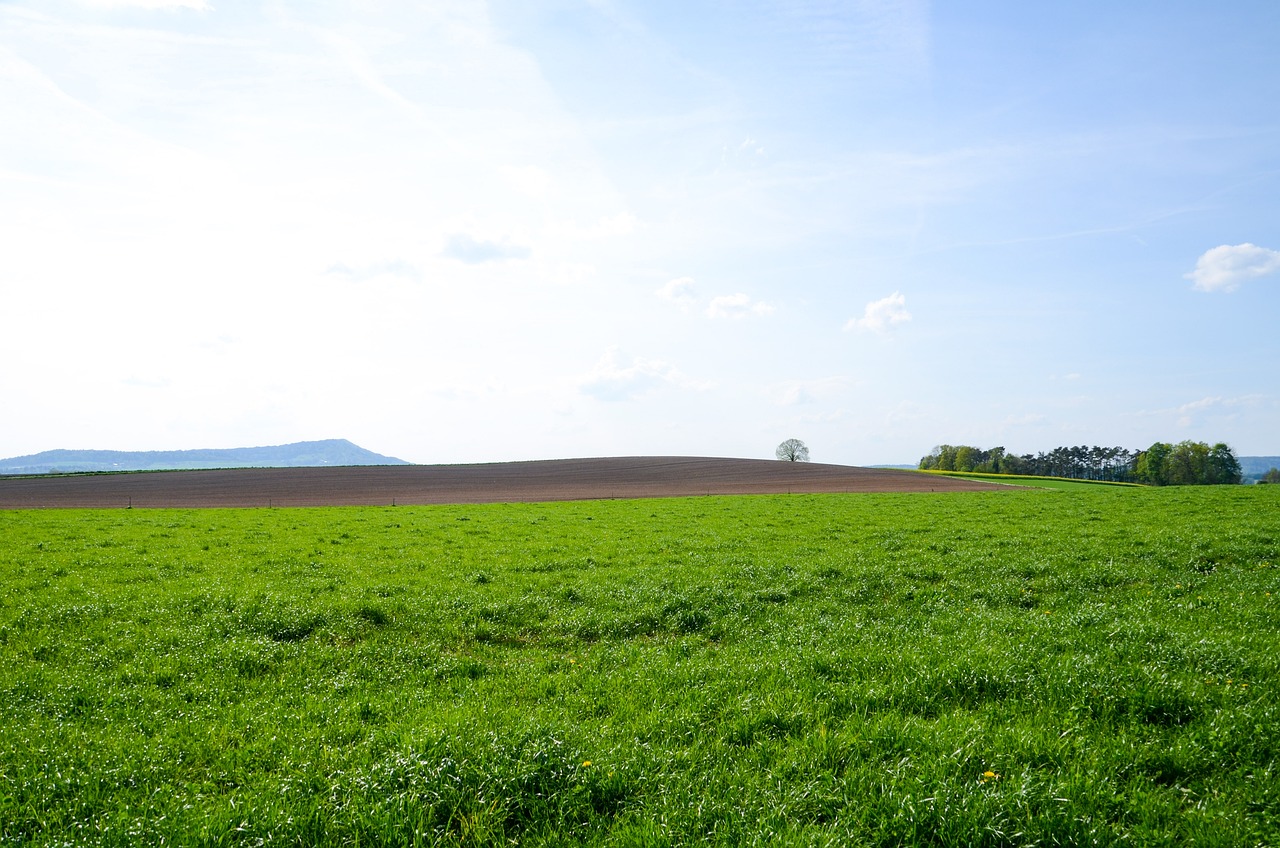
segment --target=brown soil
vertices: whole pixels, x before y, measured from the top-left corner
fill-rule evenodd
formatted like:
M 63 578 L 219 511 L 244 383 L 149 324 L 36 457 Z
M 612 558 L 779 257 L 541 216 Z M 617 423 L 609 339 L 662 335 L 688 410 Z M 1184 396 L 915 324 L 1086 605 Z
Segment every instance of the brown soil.
M 578 459 L 468 465 L 335 467 L 202 470 L 0 478 L 0 509 L 53 508 L 174 508 L 439 504 L 552 501 L 746 494 L 993 491 L 1004 488 L 993 484 L 940 477 L 917 472 L 763 460 L 665 457 Z

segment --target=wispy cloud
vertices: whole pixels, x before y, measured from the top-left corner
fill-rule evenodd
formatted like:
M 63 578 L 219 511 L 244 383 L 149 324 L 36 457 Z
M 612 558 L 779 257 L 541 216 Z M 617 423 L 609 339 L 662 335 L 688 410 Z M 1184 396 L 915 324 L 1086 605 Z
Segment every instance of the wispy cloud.
M 785 406 L 801 405 L 830 400 L 846 392 L 855 383 L 851 378 L 844 376 L 828 377 L 788 382 L 774 387 L 768 392 L 778 405 Z
M 168 389 L 172 384 L 172 380 L 166 376 L 143 376 L 133 375 L 121 380 L 121 383 L 132 388 L 151 389 Z
M 189 9 L 199 11 L 210 11 L 212 6 L 204 0 L 80 0 L 80 4 L 89 8 L 112 9 L 143 9 L 152 10 L 175 9 Z
M 592 241 L 628 235 L 634 232 L 638 225 L 637 218 L 628 212 L 622 212 L 603 217 L 587 224 L 582 224 L 575 220 L 557 221 L 546 228 L 547 234 L 575 241 Z
M 394 260 L 376 262 L 356 267 L 350 266 L 344 263 L 335 263 L 326 270 L 326 274 L 343 278 L 356 282 L 360 282 L 378 277 L 389 276 L 401 277 L 414 282 L 420 282 L 423 276 L 421 270 L 415 265 L 405 260 L 398 259 Z
M 1231 292 L 1238 288 L 1242 282 L 1280 272 L 1280 252 L 1248 243 L 1236 245 L 1222 245 L 1206 251 L 1199 259 L 1194 270 L 1183 276 L 1193 281 L 1195 290 L 1209 292 Z
M 477 264 L 494 261 L 501 261 L 528 258 L 532 253 L 528 247 L 507 242 L 478 239 L 467 234 L 454 234 L 447 238 L 443 254 L 447 257 L 469 264 Z
M 559 287 L 578 286 L 589 282 L 597 275 L 597 267 L 588 263 L 567 262 L 556 262 L 540 263 L 537 269 L 538 278 L 543 282 Z
M 708 302 L 703 313 L 709 318 L 715 320 L 734 320 L 754 316 L 761 317 L 771 314 L 774 310 L 773 305 L 763 301 L 756 300 L 746 293 L 738 293 L 712 297 Z M 690 277 L 679 277 L 670 280 L 654 292 L 660 299 L 676 304 L 686 311 L 698 304 L 700 299 L 695 295 L 695 280 Z
M 1237 409 L 1258 406 L 1265 398 L 1260 394 L 1252 394 L 1235 397 L 1211 396 L 1184 404 L 1176 409 L 1180 424 L 1189 424 L 1195 416 L 1208 414 L 1229 415 L 1234 415 Z
M 885 332 L 891 327 L 911 320 L 911 314 L 905 309 L 905 298 L 900 292 L 895 292 L 887 297 L 868 303 L 861 318 L 851 318 L 844 326 L 845 331 L 856 330 L 860 331 Z
M 1197 411 L 1208 409 L 1223 403 L 1223 398 L 1219 396 L 1214 397 L 1208 397 L 1182 405 L 1177 410 L 1179 414 L 1188 414 Z
M 771 314 L 774 310 L 773 306 L 762 301 L 755 301 L 748 295 L 743 293 L 713 297 L 707 306 L 706 314 L 712 319 L 739 319 L 751 316 L 763 316 Z
M 554 178 L 547 170 L 534 166 L 504 166 L 499 173 L 505 181 L 520 193 L 530 197 L 540 198 L 546 196 L 554 185 Z
M 1136 417 L 1166 419 L 1173 417 L 1179 427 L 1189 427 L 1208 417 L 1227 418 L 1238 416 L 1241 412 L 1263 407 L 1269 403 L 1276 406 L 1276 398 L 1258 393 L 1232 397 L 1220 396 L 1208 396 L 1173 407 L 1140 410 L 1132 414 Z
M 416 120 L 423 120 L 424 116 L 422 109 L 411 100 L 389 85 L 365 51 L 358 43 L 335 31 L 316 28 L 313 32 L 318 40 L 332 49 L 349 72 L 365 89 L 404 114 Z
M 664 385 L 671 385 L 682 389 L 703 390 L 710 386 L 706 382 L 695 380 L 685 375 L 674 366 L 661 360 L 626 356 L 616 347 L 610 347 L 590 372 L 579 383 L 580 392 L 604 401 L 622 401 L 646 394 Z
M 773 5 L 778 30 L 801 37 L 806 46 L 805 61 L 824 75 L 838 79 L 867 79 L 889 75 L 920 76 L 928 70 L 928 4 L 919 0 L 899 0 L 892 2 L 833 3 L 828 0 L 787 0 Z
M 694 280 L 690 277 L 679 277 L 670 280 L 655 292 L 659 298 L 676 304 L 687 310 L 696 300 L 694 293 Z

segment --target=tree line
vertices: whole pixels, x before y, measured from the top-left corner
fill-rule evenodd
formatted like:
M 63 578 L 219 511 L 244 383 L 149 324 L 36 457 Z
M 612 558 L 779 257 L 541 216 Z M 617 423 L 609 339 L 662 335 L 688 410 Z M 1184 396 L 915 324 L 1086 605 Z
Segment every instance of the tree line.
M 1129 482 L 1158 485 L 1240 484 L 1243 477 L 1241 466 L 1231 448 L 1222 442 L 1211 446 L 1203 442 L 1183 441 L 1176 444 L 1157 442 L 1144 450 L 1130 450 L 1122 447 L 1072 446 L 1057 447 L 1048 452 L 1019 455 L 1007 452 L 1004 447 L 985 449 L 962 445 L 940 445 L 920 460 L 919 469 L 997 474 L 1047 476 L 1096 481 Z

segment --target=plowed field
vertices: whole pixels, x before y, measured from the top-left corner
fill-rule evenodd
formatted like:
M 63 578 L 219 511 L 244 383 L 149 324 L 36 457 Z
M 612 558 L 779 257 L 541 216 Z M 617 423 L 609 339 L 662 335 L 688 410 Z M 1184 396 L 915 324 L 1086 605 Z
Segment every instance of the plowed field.
M 47 508 L 171 508 L 438 504 L 524 502 L 746 494 L 870 492 L 993 491 L 1003 487 L 988 483 L 950 479 L 916 472 L 765 460 L 666 457 L 578 459 L 466 465 L 337 467 L 204 470 L 0 478 L 0 509 Z

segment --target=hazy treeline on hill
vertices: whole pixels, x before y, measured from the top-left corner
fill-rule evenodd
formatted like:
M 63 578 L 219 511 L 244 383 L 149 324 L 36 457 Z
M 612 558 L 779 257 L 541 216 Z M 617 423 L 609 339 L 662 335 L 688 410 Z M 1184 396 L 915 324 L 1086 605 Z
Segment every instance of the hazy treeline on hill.
M 0 459 L 0 474 L 36 474 L 260 467 L 356 466 L 409 464 L 403 460 L 378 454 L 360 447 L 345 439 L 331 439 L 299 442 L 284 445 L 241 448 L 152 451 L 76 450 L 57 449 L 31 455 Z
M 1240 484 L 1243 477 L 1240 463 L 1229 446 L 1223 443 L 1210 446 L 1202 442 L 1184 441 L 1175 444 L 1157 442 L 1145 450 L 1130 450 L 1122 447 L 1066 446 L 1035 454 L 1012 455 L 1002 447 L 983 449 L 970 446 L 940 445 L 920 460 L 919 469 L 998 474 L 1048 476 L 1097 481 L 1130 482 L 1159 485 Z
M 1241 456 L 1239 458 L 1246 482 L 1253 481 L 1265 483 L 1280 484 L 1280 456 Z

